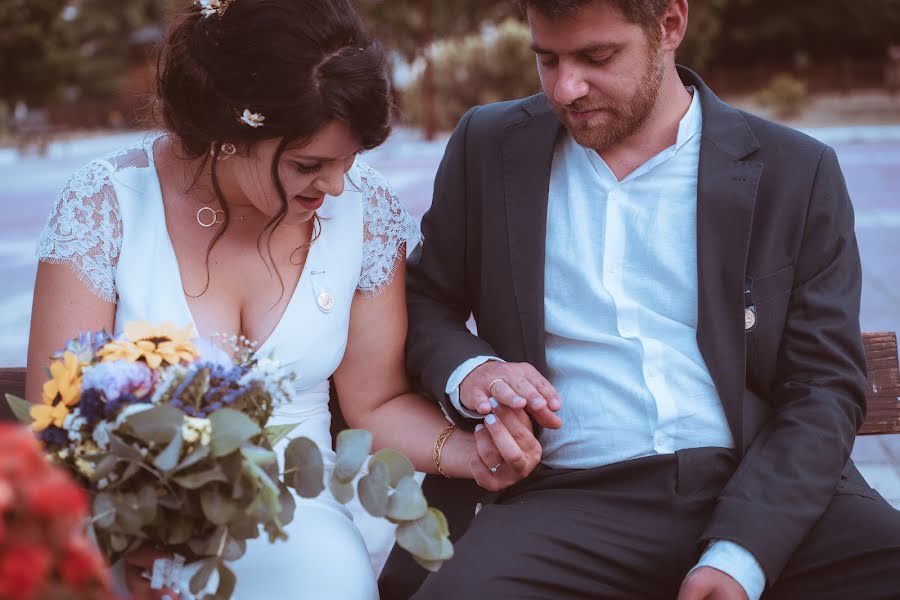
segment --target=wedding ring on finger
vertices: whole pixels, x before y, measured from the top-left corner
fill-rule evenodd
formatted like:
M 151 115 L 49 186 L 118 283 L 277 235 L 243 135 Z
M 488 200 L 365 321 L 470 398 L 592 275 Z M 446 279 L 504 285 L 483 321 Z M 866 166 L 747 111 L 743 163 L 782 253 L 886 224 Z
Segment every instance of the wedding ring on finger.
M 504 383 L 506 382 L 502 379 L 496 379 L 492 381 L 491 381 L 488 387 L 488 394 L 491 398 L 492 397 L 494 396 L 493 391 L 493 386 L 498 383 Z
M 489 472 L 490 471 L 494 474 L 496 474 L 498 470 L 502 465 L 502 463 L 499 463 L 489 468 Z

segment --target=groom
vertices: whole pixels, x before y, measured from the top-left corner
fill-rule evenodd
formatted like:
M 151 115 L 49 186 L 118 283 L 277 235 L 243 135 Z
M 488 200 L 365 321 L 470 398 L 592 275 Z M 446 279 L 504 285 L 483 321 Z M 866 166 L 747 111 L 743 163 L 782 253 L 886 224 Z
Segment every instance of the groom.
M 456 557 L 426 580 L 414 598 L 681 598 L 890 598 L 900 592 L 900 517 L 862 478 L 849 458 L 856 431 L 864 421 L 865 364 L 858 321 L 861 273 L 850 202 L 834 150 L 804 135 L 735 110 L 718 99 L 696 74 L 674 64 L 687 22 L 688 0 L 524 0 L 544 92 L 528 99 L 474 108 L 463 117 L 447 148 L 437 177 L 433 205 L 423 222 L 424 243 L 409 265 L 408 367 L 426 391 L 439 398 L 452 418 L 472 425 L 499 404 L 527 407 L 542 430 L 543 463 L 530 477 L 485 504 L 456 545 Z M 455 532 L 474 510 L 463 493 L 440 497 Z M 472 312 L 479 336 L 468 334 L 465 323 Z M 450 490 L 458 482 L 431 479 Z

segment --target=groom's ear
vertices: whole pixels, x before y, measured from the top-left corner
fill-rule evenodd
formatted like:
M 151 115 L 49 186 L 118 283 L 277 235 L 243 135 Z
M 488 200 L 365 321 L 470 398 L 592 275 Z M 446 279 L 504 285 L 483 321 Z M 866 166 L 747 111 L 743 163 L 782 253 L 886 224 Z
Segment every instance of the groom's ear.
M 688 17 L 689 13 L 688 0 L 670 0 L 667 7 L 662 16 L 660 22 L 661 36 L 661 49 L 665 52 L 670 52 L 674 53 L 681 44 L 685 36 L 688 23 Z

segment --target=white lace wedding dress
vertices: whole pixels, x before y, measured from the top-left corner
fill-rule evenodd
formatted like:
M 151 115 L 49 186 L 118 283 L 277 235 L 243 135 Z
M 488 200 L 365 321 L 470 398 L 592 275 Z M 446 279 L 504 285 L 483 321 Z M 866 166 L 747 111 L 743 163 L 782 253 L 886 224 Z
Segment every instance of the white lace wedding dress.
M 321 234 L 311 246 L 302 275 L 279 323 L 257 350 L 259 356 L 273 356 L 296 374 L 296 401 L 277 410 L 273 423 L 301 423 L 290 436 L 308 436 L 322 448 L 328 469 L 334 464 L 330 432 L 328 379 L 340 364 L 346 347 L 351 303 L 356 293 L 377 294 L 390 281 L 401 242 L 412 248 L 418 240 L 418 227 L 399 203 L 380 174 L 358 161 L 348 174 L 344 193 L 338 198 L 328 197 L 318 213 L 323 218 Z M 178 263 L 167 231 L 160 185 L 154 164 L 153 146 L 159 135 L 149 135 L 144 142 L 91 162 L 75 174 L 60 194 L 38 245 L 39 261 L 70 263 L 78 277 L 97 295 L 116 304 L 115 330 L 118 334 L 128 321 L 145 320 L 154 323 L 195 324 L 182 288 Z M 336 502 L 327 490 L 317 499 L 299 499 L 293 522 L 288 527 L 289 541 L 269 544 L 265 536 L 249 542 L 246 555 L 233 564 L 239 580 L 235 600 L 362 600 L 378 598 L 375 578 L 363 539 L 347 508 Z M 368 518 L 356 509 L 357 518 Z

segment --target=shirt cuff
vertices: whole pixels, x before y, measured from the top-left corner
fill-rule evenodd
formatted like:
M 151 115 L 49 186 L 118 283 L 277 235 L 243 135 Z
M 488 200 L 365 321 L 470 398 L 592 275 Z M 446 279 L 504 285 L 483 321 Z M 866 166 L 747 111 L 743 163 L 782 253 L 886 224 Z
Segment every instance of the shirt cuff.
M 462 382 L 474 369 L 491 360 L 505 362 L 501 359 L 489 356 L 479 356 L 470 359 L 461 364 L 449 377 L 445 391 L 448 396 L 453 407 L 463 416 L 472 419 L 484 419 L 485 415 L 479 413 L 468 409 L 462 405 L 459 395 L 459 386 Z
M 707 548 L 696 565 L 692 568 L 691 572 L 701 567 L 709 567 L 714 568 L 728 575 L 737 581 L 742 587 L 750 600 L 759 600 L 765 588 L 765 574 L 760 564 L 753 554 L 738 544 L 727 540 L 714 540 Z

